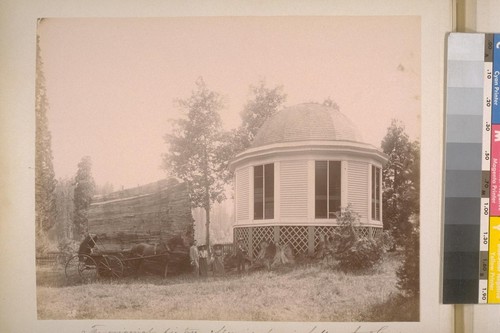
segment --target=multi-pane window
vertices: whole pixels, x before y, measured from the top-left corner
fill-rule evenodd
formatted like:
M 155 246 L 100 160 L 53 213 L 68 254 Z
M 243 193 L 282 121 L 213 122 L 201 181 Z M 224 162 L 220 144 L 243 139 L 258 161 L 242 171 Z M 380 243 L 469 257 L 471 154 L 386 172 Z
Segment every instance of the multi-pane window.
M 336 218 L 336 212 L 340 211 L 341 201 L 341 161 L 315 161 L 315 218 Z
M 371 171 L 372 175 L 371 176 L 372 181 L 371 184 L 371 216 L 372 220 L 376 220 L 381 221 L 381 212 L 380 208 L 381 198 L 381 193 L 380 189 L 381 187 L 381 183 L 380 168 L 372 166 Z
M 254 167 L 254 219 L 274 219 L 274 164 L 267 164 Z

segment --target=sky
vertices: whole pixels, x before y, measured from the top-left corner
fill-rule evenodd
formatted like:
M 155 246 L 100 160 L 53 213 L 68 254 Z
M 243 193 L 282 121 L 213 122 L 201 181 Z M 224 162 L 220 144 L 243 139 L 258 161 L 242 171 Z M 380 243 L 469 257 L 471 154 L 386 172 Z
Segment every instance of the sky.
M 282 85 L 287 97 L 286 106 L 307 102 L 321 102 L 328 97 L 334 100 L 342 112 L 357 125 L 365 141 L 379 147 L 392 119 L 402 120 L 412 141 L 420 138 L 420 21 L 418 17 L 393 16 L 389 17 L 210 17 L 83 19 L 49 18 L 39 23 L 38 30 L 49 107 L 48 114 L 56 179 L 75 176 L 78 162 L 86 155 L 92 158 L 92 172 L 97 185 L 112 183 L 115 189 L 127 188 L 154 182 L 167 176 L 161 168 L 162 156 L 168 150 L 163 138 L 170 128 L 170 120 L 183 117 L 173 100 L 187 98 L 195 86 L 196 78 L 202 77 L 209 88 L 221 94 L 226 105 L 220 113 L 226 129 L 237 127 L 241 121 L 239 115 L 250 95 L 249 87 L 263 79 L 268 87 Z

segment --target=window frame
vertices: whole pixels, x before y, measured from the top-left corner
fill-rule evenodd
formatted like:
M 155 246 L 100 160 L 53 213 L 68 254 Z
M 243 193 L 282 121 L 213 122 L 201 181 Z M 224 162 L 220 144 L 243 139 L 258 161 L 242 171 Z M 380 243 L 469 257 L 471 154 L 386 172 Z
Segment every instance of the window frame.
M 315 219 L 335 219 L 338 217 L 334 214 L 341 209 L 342 199 L 342 161 L 338 160 L 315 160 L 314 173 L 314 182 L 315 186 L 314 193 L 314 201 L 315 205 L 314 214 Z M 335 200 L 338 204 L 338 209 L 333 211 L 331 209 L 332 202 L 334 202 L 333 197 L 339 197 Z M 326 162 L 326 169 L 320 170 L 321 164 Z M 323 175 L 319 175 L 318 171 L 326 171 L 326 177 Z M 333 176 L 337 178 L 338 184 L 336 182 L 332 183 L 332 178 Z M 332 191 L 332 186 L 337 187 L 336 192 Z M 325 196 L 325 199 L 317 199 L 321 196 Z M 321 176 L 327 179 L 318 179 Z M 319 188 L 318 184 L 321 184 L 321 189 Z M 321 202 L 324 202 L 320 208 Z M 326 186 L 326 192 L 324 191 Z
M 370 200 L 371 212 L 371 219 L 375 221 L 382 221 L 381 206 L 381 168 L 371 164 L 371 182 L 370 186 L 371 190 Z

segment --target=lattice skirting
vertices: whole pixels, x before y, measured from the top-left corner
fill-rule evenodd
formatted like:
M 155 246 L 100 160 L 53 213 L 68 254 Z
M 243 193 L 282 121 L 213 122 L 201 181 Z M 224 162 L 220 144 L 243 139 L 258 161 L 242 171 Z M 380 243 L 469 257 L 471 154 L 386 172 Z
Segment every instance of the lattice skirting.
M 256 257 L 260 249 L 260 243 L 263 241 L 272 241 L 277 245 L 290 244 L 293 250 L 295 255 L 300 254 L 311 254 L 315 252 L 322 238 L 327 239 L 334 231 L 339 226 L 263 226 L 261 227 L 235 227 L 233 232 L 234 238 L 234 243 L 241 239 L 251 257 Z M 370 227 L 357 227 L 356 230 L 360 237 L 371 238 L 376 238 L 381 236 L 383 231 L 382 228 Z

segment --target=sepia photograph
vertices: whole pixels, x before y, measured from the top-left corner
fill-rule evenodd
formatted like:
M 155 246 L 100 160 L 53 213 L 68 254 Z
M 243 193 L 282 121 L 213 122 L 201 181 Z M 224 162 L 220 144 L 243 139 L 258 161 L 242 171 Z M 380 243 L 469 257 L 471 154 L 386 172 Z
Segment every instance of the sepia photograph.
M 36 307 L 38 320 L 185 320 L 287 322 L 420 322 L 420 182 L 422 25 L 420 16 L 194 16 L 153 18 L 39 18 L 37 27 L 36 46 L 35 213 Z

